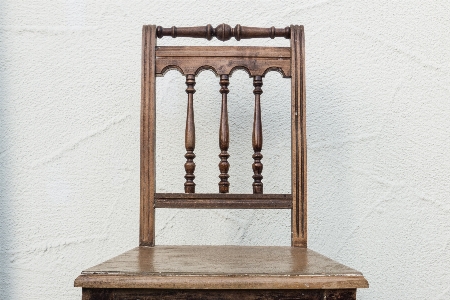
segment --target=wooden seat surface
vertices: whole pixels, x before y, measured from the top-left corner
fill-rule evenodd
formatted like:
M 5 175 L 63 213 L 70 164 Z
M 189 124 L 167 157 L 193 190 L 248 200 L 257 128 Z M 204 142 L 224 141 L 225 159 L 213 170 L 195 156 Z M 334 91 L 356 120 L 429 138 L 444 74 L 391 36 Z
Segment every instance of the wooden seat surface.
M 368 283 L 360 272 L 334 261 L 307 248 L 275 246 L 157 246 L 153 247 L 137 247 L 105 262 L 84 271 L 75 281 L 75 286 L 87 288 L 135 288 L 178 289 L 351 289 L 368 287 Z
M 143 26 L 142 61 L 140 215 L 139 246 L 127 252 L 82 272 L 75 281 L 75 287 L 83 287 L 82 300 L 157 300 L 166 299 L 263 300 L 267 299 L 288 300 L 356 300 L 356 288 L 368 288 L 368 283 L 361 273 L 315 252 L 307 248 L 307 197 L 305 60 L 305 54 L 303 26 L 293 25 L 283 28 L 267 28 L 245 27 L 238 24 L 234 29 L 224 23 L 214 28 L 210 25 L 197 27 L 164 28 L 160 26 L 148 25 Z M 289 209 L 291 213 L 291 247 L 265 246 L 155 246 L 155 210 L 160 208 L 245 209 Z M 184 193 L 156 193 L 156 76 L 163 76 L 170 69 L 175 69 L 185 76 L 187 97 L 185 139 L 186 155 Z M 263 139 L 261 109 L 261 98 L 264 77 L 268 71 L 277 71 L 291 82 L 291 161 L 291 188 L 291 194 L 263 194 Z M 205 69 L 212 70 L 219 78 L 221 104 L 219 136 L 219 178 L 217 194 L 199 194 L 195 192 L 195 140 L 194 99 L 196 76 Z M 243 69 L 253 78 L 254 112 L 251 144 L 254 153 L 248 163 L 253 171 L 252 194 L 229 194 L 229 187 L 233 180 L 228 173 L 230 166 L 227 96 L 230 76 L 236 69 Z M 233 37 L 237 40 L 249 38 L 269 38 L 282 37 L 290 39 L 290 47 L 157 46 L 157 39 L 165 36 L 216 39 L 226 41 Z

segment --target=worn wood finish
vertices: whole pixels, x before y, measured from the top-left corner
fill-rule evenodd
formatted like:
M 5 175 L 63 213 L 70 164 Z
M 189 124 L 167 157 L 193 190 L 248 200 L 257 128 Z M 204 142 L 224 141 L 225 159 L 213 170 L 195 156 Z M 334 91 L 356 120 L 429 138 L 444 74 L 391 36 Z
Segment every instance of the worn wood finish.
M 186 123 L 185 134 L 185 144 L 186 152 L 185 156 L 186 160 L 185 167 L 186 174 L 185 177 L 186 181 L 184 185 L 185 193 L 195 193 L 195 182 L 194 184 L 195 174 L 194 176 L 195 167 L 194 158 L 196 157 L 193 151 L 195 150 L 195 126 L 194 117 L 193 98 L 193 94 L 197 91 L 194 89 L 195 83 L 195 75 L 186 75 L 186 83 L 187 87 L 186 92 L 188 94 L 187 111 Z
M 261 76 L 255 76 L 253 80 L 255 100 L 254 113 L 253 129 L 252 138 L 252 144 L 254 152 L 252 156 L 254 160 L 252 167 L 254 174 L 252 177 L 254 181 L 252 185 L 254 194 L 263 194 L 263 184 L 262 182 L 263 176 L 262 177 L 263 164 L 260 162 L 263 157 L 261 153 L 263 141 L 262 125 L 261 118 L 260 95 L 263 93 L 261 88 L 263 84 Z
M 220 300 L 312 300 L 356 300 L 356 289 L 311 290 L 244 290 L 200 290 L 186 289 L 182 290 L 164 289 L 93 289 L 83 288 L 83 300 L 171 300 L 192 299 L 205 300 L 209 299 Z
M 75 286 L 89 288 L 160 288 L 183 289 L 326 289 L 359 288 L 368 286 L 367 282 L 359 272 L 306 248 L 274 246 L 270 247 L 254 246 L 182 246 L 171 246 L 138 247 L 96 266 L 86 270 L 76 279 Z
M 169 36 L 173 38 L 181 37 L 204 38 L 210 40 L 214 37 L 222 41 L 226 41 L 234 37 L 238 42 L 240 39 L 261 38 L 269 38 L 273 39 L 276 37 L 282 37 L 289 39 L 291 35 L 290 31 L 290 27 L 280 28 L 276 28 L 273 26 L 269 28 L 251 27 L 242 26 L 238 24 L 233 28 L 227 24 L 221 24 L 214 28 L 209 24 L 205 26 L 191 27 L 178 27 L 173 26 L 170 28 L 164 28 L 160 26 L 157 27 L 157 37 L 161 38 L 165 36 Z
M 228 26 L 171 29 L 170 36 L 217 37 L 223 41 L 234 35 L 238 40 L 242 38 L 284 36 L 291 39 L 291 46 L 287 48 L 247 47 L 156 47 L 156 36 L 161 37 L 168 34 L 168 29 L 158 28 L 152 25 L 143 27 L 141 145 L 141 191 L 140 246 L 85 271 L 75 280 L 75 286 L 83 287 L 83 300 L 218 299 L 305 299 L 313 300 L 356 299 L 356 289 L 368 287 L 368 283 L 361 273 L 306 248 L 307 244 L 306 209 L 306 139 L 305 56 L 303 26 L 292 26 L 286 29 L 261 29 L 238 27 L 233 29 Z M 255 94 L 255 107 L 253 131 L 255 194 L 195 194 L 194 171 L 195 128 L 194 123 L 193 95 L 196 75 L 204 69 L 210 69 L 220 77 L 222 99 L 221 124 L 219 135 L 221 184 L 221 191 L 228 191 L 228 152 L 229 141 L 227 103 L 228 80 L 235 69 L 244 69 L 254 78 Z M 199 246 L 154 246 L 154 208 L 259 208 L 292 209 L 292 247 Z M 172 194 L 155 192 L 155 75 L 163 75 L 168 69 L 177 69 L 185 75 L 188 95 L 186 127 L 186 193 Z M 262 129 L 260 99 L 262 79 L 268 70 L 277 70 L 287 78 L 291 77 L 292 193 L 288 195 L 257 194 L 262 191 L 261 172 Z
M 305 76 L 305 59 L 304 36 L 303 26 L 291 25 L 291 62 L 292 66 L 291 93 L 291 156 L 292 159 L 291 164 L 292 171 L 291 180 L 292 182 L 291 187 L 293 200 L 292 219 L 292 246 L 307 247 L 307 195 L 306 186 L 307 180 L 306 173 L 307 169 L 306 160 L 306 99 Z
M 156 55 L 158 58 L 171 57 L 193 57 L 216 58 L 218 60 L 224 57 L 231 59 L 234 57 L 239 57 L 259 59 L 277 59 L 290 61 L 291 55 L 291 51 L 290 47 L 275 47 L 253 46 L 156 46 Z
M 219 193 L 228 193 L 230 184 L 228 181 L 229 176 L 228 173 L 230 165 L 228 161 L 229 155 L 228 151 L 229 145 L 229 131 L 228 118 L 227 99 L 227 95 L 229 92 L 228 86 L 229 84 L 229 75 L 220 75 L 220 87 L 221 85 L 220 93 L 222 94 L 221 113 L 220 121 L 219 138 L 219 145 L 221 152 L 219 155 L 220 160 L 219 165 L 220 174 L 219 176 L 220 180 L 219 184 Z
M 140 224 L 139 243 L 143 246 L 154 246 L 155 226 L 154 195 L 156 191 L 155 186 L 155 171 L 156 167 L 155 148 L 156 126 L 155 121 L 156 112 L 155 77 L 155 58 L 156 36 L 156 27 L 153 25 L 148 25 L 143 27 L 142 37 L 143 41 L 142 48 L 142 71 L 141 94 L 141 126 L 140 130 L 141 136 L 141 143 L 140 150 L 141 154 L 140 169 Z
M 155 208 L 193 208 L 216 209 L 292 209 L 292 196 L 288 194 L 260 194 L 256 195 L 250 194 L 194 194 L 172 193 L 157 193 L 155 196 Z
M 263 76 L 270 71 L 276 71 L 286 78 L 291 76 L 291 55 L 289 47 L 189 47 L 158 47 L 156 50 L 156 72 L 157 76 L 162 76 L 170 70 L 175 69 L 179 71 L 184 75 L 191 74 L 197 75 L 204 70 L 211 70 L 218 76 L 225 74 L 230 76 L 236 70 L 240 69 L 244 70 L 251 76 Z

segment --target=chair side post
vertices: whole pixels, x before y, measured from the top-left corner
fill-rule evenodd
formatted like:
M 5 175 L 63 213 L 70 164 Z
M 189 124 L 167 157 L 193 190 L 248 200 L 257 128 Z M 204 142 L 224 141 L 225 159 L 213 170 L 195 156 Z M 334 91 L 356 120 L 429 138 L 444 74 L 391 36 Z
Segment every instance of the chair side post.
M 291 166 L 292 172 L 291 176 L 292 184 L 292 228 L 291 245 L 295 247 L 307 247 L 307 193 L 306 186 L 307 182 L 306 141 L 306 99 L 305 76 L 305 55 L 304 32 L 303 26 L 291 25 L 291 70 L 292 74 L 291 81 L 291 156 Z
M 156 162 L 155 151 L 156 129 L 156 95 L 155 90 L 156 76 L 155 67 L 156 25 L 144 25 L 142 33 L 142 54 L 141 109 L 141 144 L 140 155 L 141 159 L 140 172 L 140 229 L 139 242 L 140 246 L 154 246 L 155 242 L 155 218 L 154 199 L 156 190 L 155 173 Z

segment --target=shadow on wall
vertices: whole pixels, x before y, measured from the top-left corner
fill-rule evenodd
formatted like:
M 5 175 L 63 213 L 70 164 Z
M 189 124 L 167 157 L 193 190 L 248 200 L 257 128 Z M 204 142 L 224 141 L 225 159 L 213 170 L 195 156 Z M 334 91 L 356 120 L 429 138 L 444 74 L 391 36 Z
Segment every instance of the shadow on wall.
M 11 183 L 8 175 L 10 167 L 8 159 L 9 155 L 9 143 L 7 126 L 8 122 L 8 117 L 6 111 L 7 94 L 5 75 L 6 77 L 6 47 L 4 35 L 4 11 L 2 8 L 2 4 L 0 1 L 0 299 L 11 299 L 11 280 L 9 270 L 10 270 L 8 252 L 10 245 L 10 232 L 11 218 L 8 218 L 9 204 L 10 198 L 9 196 Z

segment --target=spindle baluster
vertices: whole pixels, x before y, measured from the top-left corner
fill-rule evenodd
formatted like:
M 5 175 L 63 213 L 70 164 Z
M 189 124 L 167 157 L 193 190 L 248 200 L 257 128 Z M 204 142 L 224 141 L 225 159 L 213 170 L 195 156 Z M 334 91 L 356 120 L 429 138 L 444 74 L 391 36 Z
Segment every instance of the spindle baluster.
M 165 36 L 170 36 L 173 38 L 181 37 L 204 38 L 210 40 L 214 37 L 221 41 L 226 41 L 233 37 L 238 41 L 242 39 L 259 38 L 269 38 L 273 39 L 276 37 L 283 37 L 289 39 L 291 35 L 291 27 L 280 28 L 276 28 L 273 26 L 269 28 L 251 27 L 242 26 L 238 24 L 233 28 L 227 24 L 221 24 L 214 28 L 209 24 L 205 26 L 191 27 L 177 27 L 173 26 L 169 28 L 164 28 L 161 26 L 156 27 L 156 34 L 159 39 Z
M 263 93 L 261 88 L 263 84 L 261 76 L 254 76 L 253 83 L 255 88 L 253 92 L 255 96 L 254 119 L 253 125 L 252 144 L 254 152 L 252 156 L 254 160 L 252 167 L 254 174 L 252 177 L 254 179 L 253 186 L 253 194 L 263 194 L 263 183 L 260 181 L 264 178 L 261 174 L 263 169 L 263 164 L 260 162 L 263 157 L 261 153 L 263 141 L 262 129 L 261 116 L 260 99 L 260 95 Z
M 221 160 L 219 164 L 220 175 L 219 190 L 220 193 L 228 193 L 230 183 L 228 182 L 229 174 L 228 176 L 229 166 L 230 166 L 227 160 L 230 156 L 227 151 L 229 146 L 229 127 L 228 123 L 227 100 L 227 95 L 229 92 L 228 88 L 229 82 L 229 75 L 220 75 L 220 85 L 221 87 L 220 92 L 222 96 L 221 116 L 220 121 L 219 140 L 219 144 L 221 152 L 219 156 Z
M 195 185 L 194 181 L 195 177 L 194 173 L 195 169 L 195 164 L 193 160 L 196 157 L 194 153 L 195 145 L 195 128 L 194 117 L 193 98 L 193 94 L 197 91 L 194 89 L 195 83 L 195 75 L 186 75 L 186 86 L 187 84 L 186 93 L 188 94 L 187 115 L 186 119 L 185 140 L 185 144 L 186 152 L 185 156 L 186 160 L 185 167 L 186 174 L 185 176 L 186 181 L 184 185 L 185 189 L 185 193 L 195 193 Z

